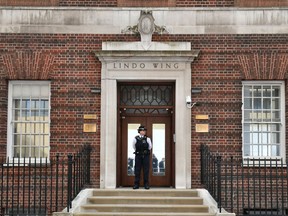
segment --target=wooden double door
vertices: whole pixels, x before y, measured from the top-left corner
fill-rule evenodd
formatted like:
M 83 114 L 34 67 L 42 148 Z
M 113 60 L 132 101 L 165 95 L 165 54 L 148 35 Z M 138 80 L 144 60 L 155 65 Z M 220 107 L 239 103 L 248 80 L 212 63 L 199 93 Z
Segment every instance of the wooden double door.
M 147 129 L 146 135 L 151 138 L 152 144 L 152 149 L 150 155 L 150 163 L 149 182 L 150 186 L 163 187 L 175 186 L 174 177 L 174 151 L 174 125 L 175 83 L 150 83 L 119 83 L 118 86 L 118 134 L 117 157 L 117 186 L 133 186 L 134 182 L 135 159 L 134 150 L 132 144 L 133 140 L 138 134 L 137 130 L 140 125 L 144 125 Z M 142 185 L 143 183 L 143 171 L 141 174 Z
M 121 186 L 132 186 L 134 182 L 135 158 L 134 151 L 132 144 L 133 138 L 138 135 L 137 129 L 140 125 L 144 125 L 147 129 L 146 135 L 151 139 L 152 143 L 152 149 L 150 155 L 150 163 L 149 182 L 151 186 L 162 187 L 166 187 L 173 186 L 173 181 L 172 177 L 173 171 L 173 149 L 172 142 L 173 144 L 172 129 L 172 116 L 148 116 L 144 117 L 126 117 L 122 119 L 121 124 L 122 131 L 121 142 L 121 168 L 120 166 L 121 174 Z M 143 172 L 141 172 L 141 181 L 140 185 L 143 185 Z

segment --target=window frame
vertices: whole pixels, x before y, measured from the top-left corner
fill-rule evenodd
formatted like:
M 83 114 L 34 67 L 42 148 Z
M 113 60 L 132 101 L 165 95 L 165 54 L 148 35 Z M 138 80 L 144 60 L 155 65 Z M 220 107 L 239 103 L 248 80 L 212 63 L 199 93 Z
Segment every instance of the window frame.
M 14 162 L 14 165 L 20 164 L 21 166 L 25 165 L 22 163 L 25 161 L 27 162 L 29 157 L 25 157 L 24 161 L 24 157 L 20 158 L 21 157 L 14 157 L 14 156 L 13 151 L 14 153 L 13 147 L 14 149 L 13 138 L 13 89 L 14 85 L 21 85 L 21 84 L 34 86 L 32 85 L 48 85 L 49 90 L 48 101 L 48 122 L 49 126 L 48 141 L 49 142 L 48 153 L 47 161 L 46 161 L 46 157 L 40 158 L 42 157 L 31 157 L 31 163 L 42 164 L 40 163 L 47 162 L 50 163 L 50 150 L 51 146 L 50 144 L 51 130 L 50 132 L 51 124 L 51 83 L 50 81 L 28 80 L 22 80 L 24 81 L 16 80 L 10 80 L 8 84 L 8 100 L 7 121 L 7 161 L 9 157 L 9 163 Z
M 249 163 L 251 166 L 251 164 L 264 165 L 264 160 L 267 159 L 271 159 L 275 161 L 273 163 L 277 164 L 276 163 L 276 159 L 278 164 L 280 164 L 282 158 L 283 164 L 286 164 L 286 128 L 285 115 L 286 117 L 285 108 L 285 81 L 242 81 L 242 156 L 244 163 L 245 164 Z M 244 134 L 244 124 L 249 122 L 245 122 L 244 110 L 244 87 L 248 85 L 269 85 L 273 86 L 274 85 L 278 85 L 280 88 L 280 151 L 280 155 L 278 156 L 245 156 L 244 147 L 245 142 L 244 139 L 245 139 Z M 264 98 L 262 94 L 261 99 Z M 265 165 L 272 165 L 269 163 Z

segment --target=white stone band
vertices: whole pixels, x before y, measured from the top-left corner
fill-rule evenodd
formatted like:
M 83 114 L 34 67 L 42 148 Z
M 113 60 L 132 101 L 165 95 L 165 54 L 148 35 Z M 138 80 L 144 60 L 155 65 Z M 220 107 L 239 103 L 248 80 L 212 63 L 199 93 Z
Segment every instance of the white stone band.
M 100 8 L 66 7 L 0 7 L 0 33 L 55 33 L 76 34 L 121 34 L 121 30 L 125 29 L 128 26 L 132 26 L 138 23 L 140 12 L 144 8 Z M 155 23 L 160 26 L 165 26 L 170 34 L 288 34 L 288 8 L 232 8 L 146 8 L 153 11 L 153 15 L 155 19 Z

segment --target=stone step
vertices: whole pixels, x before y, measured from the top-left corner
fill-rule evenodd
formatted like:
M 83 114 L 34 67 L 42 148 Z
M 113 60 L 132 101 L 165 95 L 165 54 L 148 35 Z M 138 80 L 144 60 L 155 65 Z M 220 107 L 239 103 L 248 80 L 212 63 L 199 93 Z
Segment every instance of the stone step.
M 159 213 L 157 212 L 174 213 L 183 213 L 187 212 L 194 213 L 207 213 L 209 210 L 207 206 L 201 205 L 158 205 L 152 204 L 154 205 L 148 204 L 150 205 L 139 205 L 133 204 L 135 205 L 108 204 L 87 204 L 81 206 L 82 211 L 87 212 L 149 212 L 153 213 L 151 212 Z
M 126 205 L 135 204 L 156 204 L 177 205 L 202 205 L 203 203 L 203 199 L 198 197 L 177 197 L 157 196 L 151 197 L 145 196 L 139 197 L 141 196 L 95 196 L 87 199 L 89 204 L 128 204 Z
M 202 204 L 204 203 L 203 198 L 199 197 L 197 190 L 185 189 L 181 190 L 177 189 L 170 189 L 164 188 L 146 190 L 142 189 L 134 190 L 131 188 L 123 188 L 119 189 L 97 189 L 93 190 L 92 195 L 86 198 L 86 203 L 81 205 L 77 212 L 74 212 L 73 216 L 95 216 L 99 215 L 106 216 L 159 216 L 215 216 L 216 214 L 209 213 L 209 207 Z
M 199 193 L 195 190 L 191 190 L 169 189 L 154 189 L 146 190 L 138 189 L 140 190 L 124 189 L 114 189 L 110 190 L 106 189 L 95 189 L 93 192 L 93 196 L 137 196 L 141 197 L 145 196 L 150 197 L 163 197 L 161 196 L 168 197 L 197 197 Z

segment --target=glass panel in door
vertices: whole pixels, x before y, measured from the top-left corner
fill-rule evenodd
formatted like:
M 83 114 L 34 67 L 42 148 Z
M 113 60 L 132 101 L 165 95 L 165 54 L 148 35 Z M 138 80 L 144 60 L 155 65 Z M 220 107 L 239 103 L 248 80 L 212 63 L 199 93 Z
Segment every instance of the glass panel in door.
M 152 127 L 152 133 L 153 147 L 152 152 L 153 150 L 152 159 L 152 175 L 157 176 L 165 176 L 165 142 L 166 144 L 165 137 L 165 124 L 153 124 Z
M 128 123 L 127 138 L 127 175 L 130 176 L 134 176 L 134 168 L 135 164 L 134 157 L 135 159 L 134 150 L 132 146 L 132 143 L 134 138 L 137 134 L 137 129 L 139 128 L 140 124 L 141 123 Z

